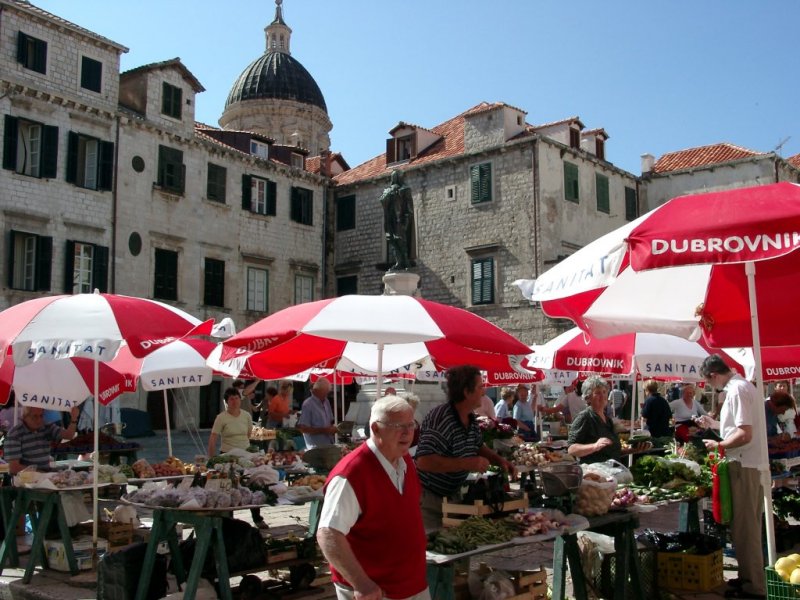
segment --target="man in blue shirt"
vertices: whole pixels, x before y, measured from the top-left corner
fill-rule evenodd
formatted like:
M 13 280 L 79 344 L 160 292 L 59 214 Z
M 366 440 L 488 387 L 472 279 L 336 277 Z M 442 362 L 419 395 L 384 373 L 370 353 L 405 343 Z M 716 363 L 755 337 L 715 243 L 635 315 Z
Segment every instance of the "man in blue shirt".
M 334 445 L 334 434 L 338 431 L 333 422 L 333 415 L 331 406 L 327 396 L 331 388 L 330 381 L 321 376 L 312 387 L 311 395 L 302 404 L 300 417 L 297 423 L 297 428 L 302 432 L 307 450 L 322 446 Z

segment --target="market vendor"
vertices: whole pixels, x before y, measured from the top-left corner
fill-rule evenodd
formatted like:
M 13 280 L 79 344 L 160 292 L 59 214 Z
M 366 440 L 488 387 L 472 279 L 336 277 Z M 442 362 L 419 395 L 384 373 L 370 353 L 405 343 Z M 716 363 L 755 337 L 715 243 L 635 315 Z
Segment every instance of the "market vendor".
M 422 506 L 423 522 L 426 529 L 436 529 L 442 526 L 442 502 L 445 497 L 454 497 L 460 490 L 470 472 L 486 472 L 491 463 L 499 466 L 513 477 L 515 473 L 513 465 L 485 445 L 473 411 L 479 404 L 484 388 L 480 370 L 472 365 L 463 365 L 447 370 L 447 403 L 438 406 L 428 413 L 421 426 L 420 439 L 415 458 L 422 486 Z
M 9 430 L 4 443 L 4 458 L 8 462 L 10 474 L 14 475 L 29 466 L 34 466 L 38 469 L 49 469 L 52 458 L 50 454 L 52 441 L 68 441 L 75 437 L 80 410 L 78 406 L 72 408 L 70 413 L 71 419 L 69 427 L 65 428 L 55 422 L 44 425 L 44 409 L 25 405 L 23 409 L 21 422 Z
M 421 485 L 413 462 L 408 454 L 417 426 L 412 408 L 406 400 L 397 396 L 386 396 L 373 403 L 370 416 L 370 438 L 338 463 L 331 472 L 325 486 L 325 495 L 317 536 L 320 547 L 330 565 L 337 596 L 340 600 L 395 598 L 426 600 L 430 598 L 427 585 L 425 551 L 427 543 L 420 510 Z
M 672 416 L 672 411 L 668 402 L 660 392 L 660 386 L 658 382 L 654 380 L 648 380 L 644 386 L 645 391 L 647 394 L 642 412 L 642 416 L 646 422 L 648 430 L 653 438 L 661 438 L 672 437 L 673 433 L 670 423 Z
M 321 377 L 313 384 L 311 394 L 302 404 L 300 417 L 297 423 L 297 428 L 303 435 L 304 441 L 307 449 L 333 445 L 337 428 L 334 424 L 333 412 L 328 397 L 331 387 L 330 381 L 326 377 Z
M 681 390 L 681 398 L 671 401 L 669 405 L 672 412 L 675 423 L 675 436 L 679 441 L 684 442 L 688 441 L 691 434 L 697 429 L 693 423 L 693 419 L 707 414 L 707 412 L 696 398 L 696 388 L 694 384 L 690 383 L 684 383 Z
M 786 412 L 795 410 L 795 401 L 793 397 L 784 391 L 773 391 L 764 403 L 766 424 L 766 434 L 768 438 L 780 436 L 787 440 L 791 435 L 788 431 L 784 431 L 786 424 L 782 422 L 781 418 Z
M 291 414 L 291 403 L 292 399 L 293 385 L 291 381 L 286 380 L 279 383 L 277 394 L 270 398 L 267 407 L 268 418 L 266 426 L 275 429 L 283 427 L 283 421 Z
M 611 459 L 619 460 L 622 454 L 620 441 L 614 430 L 613 422 L 606 412 L 608 403 L 609 385 L 603 378 L 596 376 L 590 376 L 582 383 L 582 396 L 588 406 L 575 417 L 569 430 L 568 443 L 568 453 L 572 456 L 579 458 L 584 462 L 591 463 L 600 462 Z

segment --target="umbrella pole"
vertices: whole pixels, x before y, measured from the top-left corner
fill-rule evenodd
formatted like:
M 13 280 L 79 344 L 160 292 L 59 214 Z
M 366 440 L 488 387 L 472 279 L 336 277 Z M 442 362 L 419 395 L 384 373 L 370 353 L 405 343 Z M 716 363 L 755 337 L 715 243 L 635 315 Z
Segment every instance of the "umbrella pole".
M 750 313 L 755 369 L 756 386 L 759 391 L 764 391 L 760 335 L 755 287 L 755 264 L 752 260 L 744 264 L 747 278 Z M 774 564 L 776 559 L 776 550 L 771 489 L 771 480 L 768 473 L 762 473 L 762 484 L 764 508 L 764 515 L 766 527 L 766 536 L 769 565 Z
M 168 448 L 168 456 L 173 457 L 171 434 L 171 430 L 169 410 L 167 389 L 163 389 L 163 395 L 164 409 L 167 434 Z
M 98 425 L 99 419 L 99 360 L 94 360 L 94 387 L 93 410 L 93 430 L 94 442 L 93 465 L 93 508 L 92 515 L 93 523 L 92 530 L 93 560 L 97 560 L 98 526 L 99 511 L 98 502 L 99 453 L 99 429 Z
M 333 408 L 334 424 L 338 424 L 339 420 L 338 415 L 337 388 L 336 381 L 336 371 L 334 367 L 333 378 Z M 335 444 L 339 442 L 339 435 L 337 431 L 334 437 Z
M 382 388 L 383 358 L 384 344 L 380 343 L 377 345 L 378 353 L 377 370 L 376 393 L 376 400 L 381 397 Z

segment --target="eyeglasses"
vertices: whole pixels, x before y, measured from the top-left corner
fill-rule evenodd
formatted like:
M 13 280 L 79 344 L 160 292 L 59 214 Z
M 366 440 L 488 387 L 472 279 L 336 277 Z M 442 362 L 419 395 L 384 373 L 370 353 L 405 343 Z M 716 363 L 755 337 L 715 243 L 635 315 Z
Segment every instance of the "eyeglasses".
M 418 428 L 418 424 L 416 422 L 410 423 L 389 423 L 380 421 L 378 422 L 387 427 L 398 431 L 405 432 L 410 432 L 414 431 Z

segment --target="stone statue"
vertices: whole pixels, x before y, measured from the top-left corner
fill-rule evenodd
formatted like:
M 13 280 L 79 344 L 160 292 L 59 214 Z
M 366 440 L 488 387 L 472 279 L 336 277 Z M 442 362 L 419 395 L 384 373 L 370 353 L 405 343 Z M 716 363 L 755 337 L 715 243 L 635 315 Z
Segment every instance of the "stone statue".
M 384 226 L 386 238 L 395 255 L 396 261 L 389 271 L 407 270 L 414 264 L 410 259 L 414 220 L 413 202 L 411 189 L 403 183 L 402 171 L 394 170 L 391 175 L 391 185 L 384 190 L 380 198 L 384 213 Z

